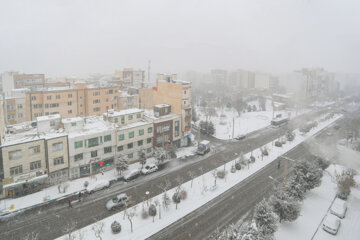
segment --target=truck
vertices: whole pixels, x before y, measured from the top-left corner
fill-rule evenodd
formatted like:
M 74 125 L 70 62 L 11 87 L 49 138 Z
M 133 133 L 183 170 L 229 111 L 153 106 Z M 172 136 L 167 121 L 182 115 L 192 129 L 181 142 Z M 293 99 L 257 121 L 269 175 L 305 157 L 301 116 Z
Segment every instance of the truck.
M 198 147 L 196 153 L 200 155 L 203 155 L 209 152 L 210 150 L 210 141 L 204 140 L 202 141 L 198 144 Z

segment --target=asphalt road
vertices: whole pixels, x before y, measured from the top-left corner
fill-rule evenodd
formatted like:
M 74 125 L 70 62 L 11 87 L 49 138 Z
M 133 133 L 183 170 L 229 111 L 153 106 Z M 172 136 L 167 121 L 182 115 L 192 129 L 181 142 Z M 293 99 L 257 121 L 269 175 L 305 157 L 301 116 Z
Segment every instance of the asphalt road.
M 239 141 L 221 141 L 213 142 L 217 150 L 212 155 L 203 157 L 195 156 L 183 160 L 179 159 L 173 162 L 166 169 L 150 175 L 142 177 L 129 183 L 119 182 L 113 185 L 108 189 L 94 193 L 93 195 L 87 196 L 79 203 L 74 203 L 73 208 L 69 208 L 66 202 L 54 206 L 50 206 L 22 213 L 11 217 L 0 223 L 0 239 L 23 239 L 29 233 L 34 232 L 39 233 L 39 238 L 46 240 L 55 238 L 64 234 L 66 225 L 70 223 L 75 225 L 80 228 L 114 214 L 105 209 L 105 203 L 114 196 L 120 193 L 125 192 L 132 197 L 134 204 L 143 200 L 145 196 L 145 192 L 150 191 L 150 198 L 162 192 L 159 185 L 167 179 L 171 182 L 171 188 L 177 185 L 175 179 L 180 175 L 185 182 L 191 179 L 187 172 L 190 170 L 195 171 L 196 175 L 209 171 L 218 166 L 230 160 L 234 159 L 235 155 L 241 152 L 248 152 L 276 139 L 283 134 L 289 128 L 295 128 L 297 124 L 312 118 L 316 113 L 310 113 L 294 120 L 287 126 L 275 129 L 267 128 L 249 135 L 245 140 Z M 257 191 L 253 190 L 252 194 L 255 201 L 259 197 Z M 258 179 L 254 184 L 259 181 Z

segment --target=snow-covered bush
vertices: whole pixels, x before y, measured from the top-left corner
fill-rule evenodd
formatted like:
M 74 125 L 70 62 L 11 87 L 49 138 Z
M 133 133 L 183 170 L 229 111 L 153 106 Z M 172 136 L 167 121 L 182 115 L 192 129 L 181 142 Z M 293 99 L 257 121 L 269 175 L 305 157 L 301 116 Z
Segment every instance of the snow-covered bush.
M 285 192 L 287 196 L 297 201 L 302 201 L 304 198 L 306 190 L 304 186 L 304 180 L 300 177 L 295 175 L 290 178 L 285 187 Z
M 252 163 L 255 162 L 255 157 L 254 156 L 250 156 L 249 160 L 251 164 Z
M 87 181 L 85 181 L 83 185 L 85 189 L 86 188 L 89 186 L 89 182 Z
M 143 219 L 147 219 L 149 215 L 148 214 L 148 213 L 144 208 L 141 213 L 141 218 Z
M 167 209 L 170 204 L 170 199 L 167 193 L 165 191 L 162 196 L 162 203 L 164 208 Z
M 184 189 L 183 188 L 180 192 L 180 196 L 181 200 L 185 200 L 187 197 L 187 191 Z
M 156 216 L 157 212 L 156 206 L 153 204 L 151 204 L 148 210 L 148 214 L 153 217 L 153 223 L 154 221 L 154 217 Z
M 235 165 L 232 165 L 231 167 L 231 171 L 230 169 L 231 173 L 235 173 L 236 172 L 236 168 Z M 240 168 L 241 170 L 241 165 Z M 240 164 L 239 163 L 239 165 L 240 165 Z
M 270 204 L 273 208 L 274 213 L 279 217 L 279 221 L 288 221 L 290 222 L 296 220 L 300 214 L 300 204 L 294 200 L 290 198 L 285 194 L 281 192 L 278 189 L 270 198 Z
M 115 220 L 111 225 L 111 230 L 113 234 L 117 234 L 121 232 L 121 224 Z
M 223 179 L 225 178 L 227 172 L 224 170 L 218 170 L 216 173 L 218 178 Z
M 236 162 L 235 166 L 236 170 L 241 170 L 241 166 L 240 162 Z
M 175 192 L 172 197 L 173 202 L 176 204 L 176 208 L 177 210 L 177 205 L 180 203 L 181 199 L 181 197 L 180 192 Z
M 354 170 L 350 169 L 349 170 L 345 170 L 340 173 L 341 174 L 335 173 L 335 175 L 337 186 L 337 196 L 342 199 L 346 200 L 349 194 L 350 194 L 351 188 L 352 187 L 356 186 L 356 181 L 355 183 L 354 177 L 356 173 Z
M 324 170 L 330 165 L 330 162 L 327 160 L 321 157 L 316 157 L 315 159 L 320 168 Z

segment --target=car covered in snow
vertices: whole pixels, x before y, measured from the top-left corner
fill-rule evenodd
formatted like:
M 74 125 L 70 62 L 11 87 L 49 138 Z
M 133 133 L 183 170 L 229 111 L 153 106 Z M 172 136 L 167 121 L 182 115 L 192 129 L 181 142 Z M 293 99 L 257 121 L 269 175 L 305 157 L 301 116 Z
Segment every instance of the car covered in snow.
M 141 175 L 141 170 L 139 169 L 135 169 L 131 171 L 125 175 L 123 179 L 126 181 L 129 181 L 138 177 Z
M 147 164 L 149 165 L 145 165 L 141 171 L 143 175 L 149 174 L 158 170 L 158 167 L 154 164 Z
M 97 181 L 88 185 L 88 187 L 86 187 L 85 191 L 86 193 L 90 193 L 90 194 L 95 192 L 96 191 L 104 189 L 109 187 L 110 185 L 110 181 L 106 180 L 101 180 Z
M 128 198 L 127 194 L 123 193 L 121 194 L 120 194 L 115 197 L 107 202 L 106 205 L 107 210 L 115 210 L 117 208 L 121 208 L 125 206 L 128 200 Z
M 275 144 L 276 147 L 282 147 L 282 143 L 280 141 L 276 141 Z
M 337 198 L 336 198 L 333 203 L 330 209 L 330 212 L 334 215 L 340 218 L 344 218 L 347 210 L 347 205 L 345 201 L 341 199 Z
M 242 140 L 246 138 L 246 135 L 242 134 L 239 135 L 234 138 L 237 140 Z
M 323 229 L 328 232 L 334 235 L 337 233 L 340 226 L 340 220 L 335 216 L 330 214 L 328 215 L 327 215 L 323 221 L 322 226 Z

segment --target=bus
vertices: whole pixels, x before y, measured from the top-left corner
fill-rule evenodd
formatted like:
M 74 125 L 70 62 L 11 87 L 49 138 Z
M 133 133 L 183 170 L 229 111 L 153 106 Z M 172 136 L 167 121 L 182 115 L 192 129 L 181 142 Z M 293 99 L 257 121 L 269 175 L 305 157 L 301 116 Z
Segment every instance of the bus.
M 271 125 L 275 127 L 279 127 L 287 124 L 289 120 L 289 118 L 275 118 L 271 121 Z

